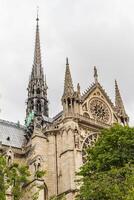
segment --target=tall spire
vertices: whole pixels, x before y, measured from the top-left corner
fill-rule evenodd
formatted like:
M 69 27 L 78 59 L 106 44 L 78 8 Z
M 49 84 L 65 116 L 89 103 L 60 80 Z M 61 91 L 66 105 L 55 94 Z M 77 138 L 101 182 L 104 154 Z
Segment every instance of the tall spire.
M 64 91 L 63 96 L 66 97 L 71 97 L 74 93 L 74 91 L 72 79 L 70 70 L 68 58 L 66 58 L 66 67 L 65 76 L 64 87 Z
M 40 40 L 39 29 L 39 20 L 38 11 L 37 9 L 36 27 L 35 45 L 34 54 L 34 59 L 32 71 L 29 82 L 28 89 L 28 97 L 27 104 L 26 117 L 32 112 L 34 112 L 36 116 L 37 115 L 43 115 L 47 117 L 48 117 L 48 107 L 47 92 L 48 86 L 47 88 L 46 77 L 44 81 L 44 75 L 41 60 Z
M 126 113 L 123 102 L 120 92 L 117 81 L 115 79 L 115 106 L 117 114 L 120 118 L 122 123 L 128 123 L 129 119 L 127 114 Z
M 40 46 L 40 42 L 39 27 L 39 21 L 38 12 L 37 14 L 37 18 L 36 19 L 37 23 L 36 27 L 36 31 L 35 46 L 34 60 L 34 64 L 37 64 L 41 65 L 41 57 Z

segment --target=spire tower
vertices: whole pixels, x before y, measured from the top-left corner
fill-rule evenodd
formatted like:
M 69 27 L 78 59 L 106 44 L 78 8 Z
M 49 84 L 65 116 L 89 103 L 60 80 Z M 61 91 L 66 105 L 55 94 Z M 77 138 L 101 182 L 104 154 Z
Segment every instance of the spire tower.
M 44 81 L 44 75 L 41 60 L 41 55 L 40 42 L 39 25 L 39 21 L 38 12 L 37 10 L 36 27 L 35 45 L 34 54 L 34 58 L 32 70 L 28 86 L 28 97 L 27 102 L 26 117 L 28 117 L 31 112 L 35 112 L 33 113 L 37 116 L 44 116 L 48 117 L 48 107 L 47 92 L 48 86 L 47 88 L 46 77 Z
M 63 107 L 64 117 L 67 116 L 74 115 L 72 114 L 79 113 L 80 111 L 80 105 L 79 107 L 81 99 L 80 89 L 80 85 L 78 83 L 77 87 L 77 91 L 74 91 L 73 83 L 71 75 L 69 63 L 68 58 L 66 58 L 66 66 L 65 75 L 64 86 L 64 90 L 62 98 L 62 103 Z
M 129 121 L 128 115 L 126 113 L 122 98 L 120 92 L 117 81 L 115 79 L 115 104 L 116 112 L 121 121 L 124 125 L 126 124 L 127 125 Z

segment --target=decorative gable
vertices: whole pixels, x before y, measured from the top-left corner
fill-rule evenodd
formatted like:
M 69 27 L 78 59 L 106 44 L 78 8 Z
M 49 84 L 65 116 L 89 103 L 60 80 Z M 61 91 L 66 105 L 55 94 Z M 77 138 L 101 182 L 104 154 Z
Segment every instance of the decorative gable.
M 113 122 L 117 121 L 115 118 L 115 107 L 114 105 L 105 91 L 102 86 L 98 83 L 93 83 L 89 89 L 83 94 L 82 99 L 82 109 L 81 111 L 83 116 L 93 118 L 93 119 L 101 121 L 108 124 L 112 124 Z

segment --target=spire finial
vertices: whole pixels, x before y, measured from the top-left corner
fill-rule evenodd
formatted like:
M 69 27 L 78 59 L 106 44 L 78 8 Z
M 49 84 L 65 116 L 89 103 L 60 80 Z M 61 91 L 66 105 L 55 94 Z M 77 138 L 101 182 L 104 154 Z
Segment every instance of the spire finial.
M 69 61 L 67 56 L 66 59 L 66 65 L 69 65 Z
M 98 74 L 96 66 L 94 66 L 94 75 L 95 83 L 98 83 Z
M 37 7 L 37 15 L 36 22 L 37 20 L 36 29 L 35 44 L 34 59 L 34 66 L 35 64 L 37 68 L 37 65 L 41 67 L 41 57 L 40 42 L 39 27 L 38 20 L 39 22 L 39 15 L 38 17 L 39 11 L 39 7 Z M 35 70 L 36 74 L 40 74 L 41 73 L 41 69 L 37 70 L 36 68 Z
M 39 19 L 39 6 L 37 6 L 37 16 L 36 20 L 38 23 Z

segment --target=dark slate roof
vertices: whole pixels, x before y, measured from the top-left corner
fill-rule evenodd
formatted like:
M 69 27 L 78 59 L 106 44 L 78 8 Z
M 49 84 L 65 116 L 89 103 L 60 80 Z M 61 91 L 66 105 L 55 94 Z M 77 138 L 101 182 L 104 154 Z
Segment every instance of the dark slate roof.
M 2 143 L 2 145 L 13 146 L 11 147 L 21 148 L 23 144 L 25 138 L 24 136 L 25 132 L 24 130 L 24 126 L 22 126 L 18 124 L 11 122 L 10 122 L 3 120 L 0 119 L 0 143 Z

